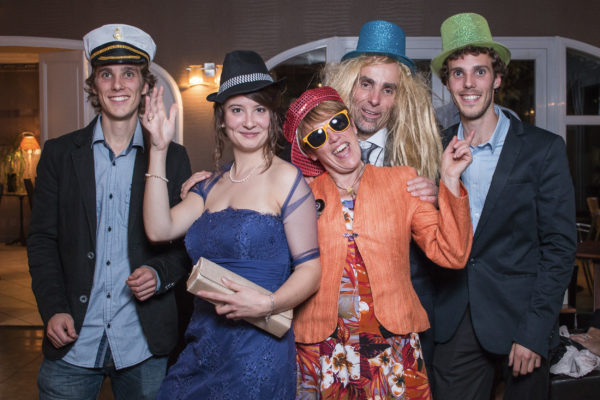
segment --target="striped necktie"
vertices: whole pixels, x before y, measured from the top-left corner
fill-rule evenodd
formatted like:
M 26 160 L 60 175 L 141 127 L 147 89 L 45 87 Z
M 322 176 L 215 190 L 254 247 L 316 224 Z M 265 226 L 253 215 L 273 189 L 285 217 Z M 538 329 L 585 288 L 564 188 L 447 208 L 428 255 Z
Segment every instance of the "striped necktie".
M 370 163 L 370 157 L 372 152 L 378 148 L 379 148 L 379 146 L 373 143 L 365 141 L 361 141 L 363 142 L 360 142 L 361 152 L 361 160 L 366 163 Z

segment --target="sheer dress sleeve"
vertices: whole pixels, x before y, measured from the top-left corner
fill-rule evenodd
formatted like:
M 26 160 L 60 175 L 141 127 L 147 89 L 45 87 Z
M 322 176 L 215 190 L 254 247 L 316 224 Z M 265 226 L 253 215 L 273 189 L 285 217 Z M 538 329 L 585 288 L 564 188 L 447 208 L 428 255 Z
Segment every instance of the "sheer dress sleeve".
M 202 197 L 205 202 L 206 198 L 209 192 L 223 174 L 222 172 L 219 173 L 213 172 L 213 176 L 210 177 L 204 180 L 199 182 L 193 186 L 189 191 L 195 193 Z
M 294 184 L 282 208 L 282 218 L 285 232 L 292 259 L 292 263 L 294 267 L 308 261 L 319 257 L 319 252 L 317 230 L 317 216 L 314 197 L 310 188 L 307 184 L 299 169 Z

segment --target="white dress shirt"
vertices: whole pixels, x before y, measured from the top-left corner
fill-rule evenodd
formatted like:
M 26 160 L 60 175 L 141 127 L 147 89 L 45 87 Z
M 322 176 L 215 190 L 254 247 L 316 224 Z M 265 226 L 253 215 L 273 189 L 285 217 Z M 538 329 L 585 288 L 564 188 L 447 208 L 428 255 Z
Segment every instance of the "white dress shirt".
M 359 140 L 359 144 L 362 150 L 368 148 L 372 145 L 377 146 L 370 152 L 369 156 L 368 163 L 375 166 L 383 166 L 385 155 L 385 146 L 387 138 L 388 128 L 383 128 L 365 140 Z

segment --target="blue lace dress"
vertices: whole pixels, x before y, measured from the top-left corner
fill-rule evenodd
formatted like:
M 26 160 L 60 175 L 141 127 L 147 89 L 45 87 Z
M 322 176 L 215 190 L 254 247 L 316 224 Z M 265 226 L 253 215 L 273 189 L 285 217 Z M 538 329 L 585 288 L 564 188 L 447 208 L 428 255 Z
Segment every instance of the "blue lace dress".
M 157 399 L 294 399 L 296 391 L 296 367 L 293 328 L 279 339 L 244 321 L 232 321 L 216 314 L 214 306 L 200 298 L 196 298 L 192 317 L 186 332 L 186 346 L 164 380 Z M 293 266 L 318 256 L 316 216 L 314 197 L 299 170 L 297 177 L 279 215 L 264 214 L 253 210 L 228 208 L 213 212 L 207 210 L 195 221 L 186 234 L 185 240 L 187 251 L 194 262 L 203 256 L 272 291 L 277 290 L 291 274 Z M 205 186 L 202 182 L 191 190 L 206 199 L 214 183 L 223 177 L 218 178 Z

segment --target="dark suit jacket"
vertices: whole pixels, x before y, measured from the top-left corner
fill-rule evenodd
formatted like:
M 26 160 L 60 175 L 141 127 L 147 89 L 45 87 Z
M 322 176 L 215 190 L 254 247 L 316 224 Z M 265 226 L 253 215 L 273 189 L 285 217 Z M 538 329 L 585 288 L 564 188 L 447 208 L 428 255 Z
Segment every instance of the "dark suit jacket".
M 87 308 L 94 276 L 96 244 L 96 196 L 93 152 L 91 144 L 95 119 L 85 128 L 46 142 L 37 170 L 37 176 L 28 242 L 28 255 L 32 286 L 44 325 L 55 313 L 68 313 L 73 317 L 76 331 L 80 331 Z M 177 308 L 172 287 L 189 272 L 190 263 L 181 240 L 172 243 L 152 244 L 146 238 L 143 222 L 142 207 L 149 144 L 145 139 L 146 151 L 137 150 L 131 188 L 128 229 L 128 249 L 131 271 L 145 264 L 153 267 L 159 275 L 161 286 L 155 295 L 143 302 L 136 301 L 137 312 L 151 352 L 159 356 L 167 355 L 173 348 L 177 339 Z M 179 190 L 182 184 L 191 174 L 189 160 L 184 147 L 172 143 L 168 149 L 167 166 L 168 187 L 171 206 L 179 202 Z M 72 344 L 56 350 L 44 335 L 43 354 L 50 359 L 60 359 L 68 352 Z
M 468 305 L 471 312 L 474 330 L 482 346 L 490 353 L 509 354 L 513 341 L 547 358 L 549 347 L 558 344 L 557 318 L 572 272 L 576 249 L 574 193 L 563 139 L 559 136 L 526 124 L 510 116 L 510 126 L 474 236 L 470 258 L 464 270 L 436 270 L 435 342 L 445 342 L 452 337 Z M 458 124 L 442 132 L 445 145 L 457 133 Z
M 419 332 L 422 353 L 427 369 L 432 365 L 434 348 L 434 325 L 435 321 L 434 314 L 434 306 L 435 292 L 434 279 L 433 275 L 436 270 L 441 268 L 431 261 L 427 257 L 421 248 L 413 241 L 411 241 L 410 248 L 410 274 L 412 286 L 417 294 L 421 303 L 427 314 L 431 327 L 423 332 Z M 429 370 L 427 374 L 431 375 Z

